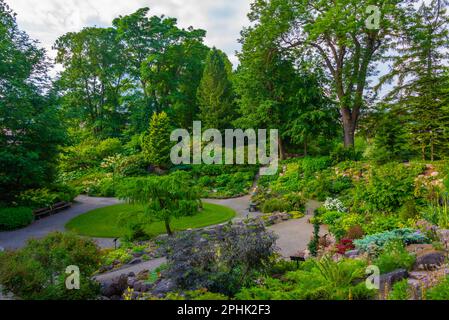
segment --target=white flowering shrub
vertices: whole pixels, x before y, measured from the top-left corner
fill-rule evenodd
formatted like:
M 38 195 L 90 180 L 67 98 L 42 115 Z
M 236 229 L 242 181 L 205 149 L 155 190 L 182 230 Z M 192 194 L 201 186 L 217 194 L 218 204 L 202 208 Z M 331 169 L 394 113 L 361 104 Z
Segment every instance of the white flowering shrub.
M 324 204 L 325 209 L 329 211 L 335 211 L 343 213 L 348 211 L 347 210 L 347 209 L 339 199 L 337 199 L 327 198 Z

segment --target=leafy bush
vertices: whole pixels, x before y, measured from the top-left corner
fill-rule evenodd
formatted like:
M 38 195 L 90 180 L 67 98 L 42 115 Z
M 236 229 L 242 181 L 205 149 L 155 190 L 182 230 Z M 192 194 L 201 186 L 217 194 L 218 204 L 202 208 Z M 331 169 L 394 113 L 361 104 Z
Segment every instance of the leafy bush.
M 446 278 L 446 279 L 436 286 L 431 289 L 428 290 L 426 296 L 427 300 L 449 300 L 449 277 Z
M 78 145 L 65 148 L 61 156 L 60 169 L 65 172 L 69 172 L 83 169 L 92 168 L 99 165 L 102 160 L 108 157 L 114 156 L 122 151 L 122 145 L 119 139 L 114 138 L 100 141 L 94 140 L 87 140 Z
M 330 167 L 332 163 L 331 159 L 328 157 L 316 157 L 314 158 L 308 157 L 302 159 L 300 163 L 300 169 L 305 176 L 310 176 L 317 172 L 323 171 L 324 170 Z
M 355 240 L 363 238 L 365 235 L 365 234 L 362 227 L 360 225 L 356 225 L 348 229 L 345 237 L 349 239 Z
M 405 247 L 402 241 L 391 241 L 386 244 L 383 248 L 382 253 L 378 257 L 373 263 L 374 265 L 378 266 L 382 274 L 387 273 L 399 269 L 405 269 L 410 270 L 413 266 L 416 260 L 416 257 L 408 252 Z
M 31 240 L 24 248 L 14 252 L 8 252 L 0 257 L 0 283 L 6 289 L 22 299 L 37 300 L 80 300 L 96 298 L 99 291 L 98 285 L 89 278 L 98 267 L 101 255 L 99 250 L 92 241 L 68 234 L 54 233 L 41 240 Z M 67 290 L 65 284 L 67 266 L 78 266 L 80 271 L 80 290 Z
M 115 250 L 112 250 L 106 253 L 103 257 L 103 259 L 102 264 L 107 265 L 111 265 L 116 261 L 117 261 L 121 264 L 125 264 L 131 261 L 133 257 L 127 248 L 122 247 Z
M 344 161 L 359 161 L 362 157 L 363 153 L 353 148 L 347 148 L 343 145 L 340 143 L 338 143 L 331 152 L 330 157 L 334 164 L 337 164 Z
M 128 230 L 124 238 L 124 240 L 128 242 L 145 241 L 150 239 L 150 235 L 145 231 L 145 225 L 143 222 L 139 221 L 140 222 L 134 222 L 129 224 L 128 226 Z
M 340 254 L 344 255 L 347 251 L 354 250 L 355 248 L 354 244 L 352 239 L 341 239 L 339 243 L 336 245 L 337 251 Z
M 365 218 L 358 214 L 353 213 L 349 214 L 340 214 L 340 218 L 334 219 L 329 226 L 329 230 L 336 238 L 338 240 L 346 236 L 347 234 L 353 227 L 363 225 Z
M 261 211 L 264 213 L 283 212 L 284 212 L 292 210 L 291 205 L 283 200 L 278 198 L 275 198 L 267 200 L 263 203 Z
M 364 225 L 364 230 L 366 234 L 375 234 L 398 229 L 405 227 L 406 221 L 402 220 L 399 216 L 393 215 L 373 215 L 372 219 L 367 221 Z
M 414 182 L 416 178 L 423 170 L 422 166 L 412 166 L 408 167 L 401 163 L 390 163 L 385 165 L 373 168 L 371 170 L 367 176 L 367 181 L 363 180 L 356 184 L 355 195 L 355 200 L 354 207 L 361 208 L 358 210 L 373 213 L 379 212 L 392 213 L 400 209 L 406 203 L 414 198 L 415 187 Z
M 5 231 L 18 229 L 26 226 L 32 223 L 34 219 L 33 213 L 30 208 L 22 207 L 14 207 L 10 208 L 4 208 L 0 209 L 0 231 Z
M 409 300 L 410 296 L 410 288 L 408 284 L 408 279 L 404 279 L 404 280 L 398 282 L 394 284 L 392 290 L 389 294 L 389 300 L 394 300 L 398 301 L 403 300 Z
M 362 239 L 354 241 L 354 243 L 358 249 L 365 252 L 369 252 L 371 247 L 383 248 L 385 244 L 392 241 L 401 240 L 405 245 L 414 244 L 420 244 L 427 243 L 428 239 L 421 233 L 413 229 L 406 228 L 404 229 L 399 229 L 382 233 L 367 236 Z
M 200 231 L 180 233 L 177 237 L 168 239 L 167 246 L 167 256 L 169 263 L 165 276 L 175 282 L 180 290 L 194 290 L 205 288 L 210 291 L 232 296 L 243 286 L 249 283 L 256 273 L 268 269 L 272 263 L 271 257 L 275 251 L 275 245 L 276 237 L 271 233 L 266 231 L 263 225 L 230 225 L 224 227 L 222 231 L 215 234 L 204 234 Z
M 29 207 L 33 209 L 37 209 L 50 207 L 59 202 L 71 202 L 76 197 L 77 193 L 76 189 L 65 185 L 60 185 L 50 189 L 46 188 L 30 190 L 21 193 L 18 197 L 17 202 L 22 206 Z
M 344 300 L 353 299 L 357 300 L 370 299 L 374 297 L 375 291 L 368 290 L 364 282 L 356 284 L 358 280 L 362 280 L 365 274 L 366 262 L 359 260 L 350 260 L 346 259 L 336 262 L 326 256 L 322 260 L 318 261 L 312 259 L 304 263 L 298 271 L 289 272 L 280 279 L 270 278 L 263 278 L 260 285 L 248 287 L 240 291 L 235 297 L 240 300 Z

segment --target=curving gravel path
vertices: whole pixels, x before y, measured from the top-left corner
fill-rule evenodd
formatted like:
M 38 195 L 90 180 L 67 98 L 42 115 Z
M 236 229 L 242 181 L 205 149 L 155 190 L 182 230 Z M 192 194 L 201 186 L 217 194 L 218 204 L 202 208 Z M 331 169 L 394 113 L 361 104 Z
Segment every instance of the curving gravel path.
M 29 238 L 41 238 L 54 231 L 65 231 L 65 224 L 76 217 L 92 210 L 121 203 L 120 200 L 112 198 L 98 198 L 83 196 L 78 196 L 74 204 L 71 208 L 60 213 L 37 221 L 31 225 L 23 229 L 10 232 L 0 232 L 0 248 L 9 249 L 14 250 L 23 247 Z M 306 249 L 313 233 L 313 226 L 308 222 L 314 210 L 320 206 L 320 203 L 315 201 L 309 201 L 307 205 L 307 215 L 303 219 L 291 220 L 270 227 L 268 228 L 280 237 L 277 242 L 281 255 L 287 259 L 301 251 Z M 236 216 L 234 221 L 239 221 L 248 217 L 255 217 L 261 214 L 260 212 L 249 212 L 249 205 L 251 201 L 251 195 L 230 199 L 203 199 L 204 202 L 226 206 L 236 211 Z M 165 259 L 156 259 L 98 276 L 97 280 L 101 282 L 106 282 L 118 277 L 122 274 L 127 274 L 131 272 L 138 273 L 144 270 L 153 270 L 165 262 Z M 114 247 L 113 239 L 98 238 L 94 239 L 99 246 L 103 248 L 107 248 Z M 326 234 L 327 230 L 324 226 L 321 232 Z

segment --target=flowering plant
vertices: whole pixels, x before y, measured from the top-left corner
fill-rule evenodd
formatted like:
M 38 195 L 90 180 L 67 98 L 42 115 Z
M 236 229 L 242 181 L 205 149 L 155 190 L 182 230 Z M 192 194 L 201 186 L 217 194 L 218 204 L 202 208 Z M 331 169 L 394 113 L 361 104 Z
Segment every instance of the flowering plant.
M 342 213 L 347 212 L 347 207 L 346 209 L 342 202 L 338 199 L 327 198 L 324 204 L 325 209 L 329 211 L 336 211 Z

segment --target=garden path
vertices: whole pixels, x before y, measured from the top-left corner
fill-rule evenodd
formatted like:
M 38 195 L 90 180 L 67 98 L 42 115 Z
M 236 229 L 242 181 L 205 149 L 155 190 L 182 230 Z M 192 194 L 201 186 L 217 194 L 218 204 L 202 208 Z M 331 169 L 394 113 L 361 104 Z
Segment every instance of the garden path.
M 288 259 L 292 256 L 296 255 L 307 248 L 313 234 L 313 225 L 309 223 L 309 219 L 313 217 L 313 214 L 316 209 L 322 205 L 318 202 L 310 199 L 306 205 L 306 216 L 301 219 L 289 220 L 285 222 L 271 226 L 269 229 L 279 236 L 276 244 L 279 249 L 282 257 Z M 326 226 L 321 226 L 320 235 L 322 236 L 328 232 Z
M 40 239 L 52 232 L 58 231 L 65 232 L 65 224 L 74 218 L 85 213 L 98 208 L 114 205 L 120 203 L 119 199 L 107 198 L 98 198 L 83 196 L 76 197 L 76 200 L 72 207 L 55 215 L 47 217 L 37 221 L 25 228 L 19 230 L 7 232 L 0 232 L 0 247 L 6 249 L 14 250 L 23 247 L 29 239 L 33 238 Z M 93 239 L 102 247 L 114 247 L 113 239 Z

